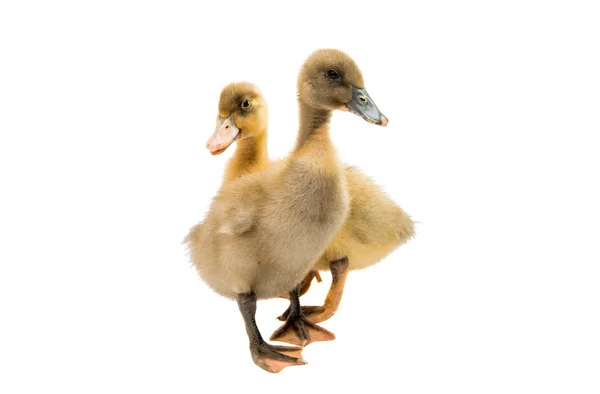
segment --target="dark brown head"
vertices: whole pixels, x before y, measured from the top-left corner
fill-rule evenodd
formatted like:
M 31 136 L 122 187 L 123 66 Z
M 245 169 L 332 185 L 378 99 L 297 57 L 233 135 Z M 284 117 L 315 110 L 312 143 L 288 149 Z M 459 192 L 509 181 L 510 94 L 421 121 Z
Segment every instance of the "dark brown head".
M 220 96 L 216 128 L 212 136 L 208 140 L 206 145 L 213 155 L 219 154 L 226 150 L 233 142 L 243 138 L 255 137 L 266 132 L 268 121 L 268 111 L 266 102 L 257 86 L 247 82 L 236 82 L 228 85 L 223 89 Z
M 366 91 L 361 71 L 353 60 L 344 52 L 334 49 L 322 49 L 311 54 L 302 67 L 298 80 L 298 97 L 301 102 L 312 107 L 331 111 L 337 109 L 351 112 L 360 116 L 371 123 L 386 126 L 388 122 L 387 118 L 380 112 Z

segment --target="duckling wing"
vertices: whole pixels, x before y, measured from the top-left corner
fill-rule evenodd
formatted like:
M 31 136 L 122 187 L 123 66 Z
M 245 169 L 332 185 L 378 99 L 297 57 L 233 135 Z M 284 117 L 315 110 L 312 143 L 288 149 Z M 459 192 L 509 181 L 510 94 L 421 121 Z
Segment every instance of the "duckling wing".
M 391 199 L 381 186 L 377 184 L 368 176 L 355 166 L 346 166 L 345 170 L 348 182 L 348 186 L 352 200 L 351 199 L 350 213 L 345 225 L 346 230 L 356 239 L 366 245 L 386 244 L 392 242 L 399 245 L 405 242 L 414 235 L 414 224 L 410 216 Z
M 260 218 L 260 213 L 262 209 L 262 203 L 264 199 L 264 190 L 258 176 L 251 174 L 237 180 L 224 185 L 219 191 L 214 200 L 211 209 L 211 213 L 214 214 L 218 221 L 217 233 L 232 235 L 241 235 L 249 232 L 253 230 Z
M 221 234 L 237 235 L 241 235 L 250 231 L 254 226 L 256 215 L 253 211 L 254 210 L 243 207 L 230 207 L 227 211 L 217 232 Z

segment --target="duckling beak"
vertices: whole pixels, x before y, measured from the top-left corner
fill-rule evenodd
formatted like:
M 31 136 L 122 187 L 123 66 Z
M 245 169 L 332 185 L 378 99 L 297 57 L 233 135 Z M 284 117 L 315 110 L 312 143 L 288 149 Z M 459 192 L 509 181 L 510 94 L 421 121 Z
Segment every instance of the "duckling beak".
M 379 110 L 365 89 L 359 89 L 354 86 L 351 101 L 346 104 L 347 109 L 351 112 L 361 117 L 370 123 L 371 123 L 385 127 L 388 123 L 388 119 Z
M 223 118 L 219 117 L 216 128 L 212 136 L 208 140 L 206 146 L 210 151 L 212 155 L 217 155 L 223 152 L 236 140 L 240 137 L 241 133 L 239 128 L 235 124 L 232 113 L 228 118 Z

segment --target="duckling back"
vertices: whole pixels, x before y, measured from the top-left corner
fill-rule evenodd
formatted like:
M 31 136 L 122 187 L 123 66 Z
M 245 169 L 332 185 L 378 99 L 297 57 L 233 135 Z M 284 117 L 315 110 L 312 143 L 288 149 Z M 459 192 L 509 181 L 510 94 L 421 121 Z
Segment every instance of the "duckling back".
M 414 236 L 414 223 L 410 216 L 391 199 L 380 186 L 356 167 L 352 166 L 346 166 L 345 171 L 349 193 L 351 197 L 350 207 L 347 219 L 340 230 L 314 267 L 319 270 L 328 270 L 330 262 L 347 256 L 352 270 L 365 268 L 376 263 Z

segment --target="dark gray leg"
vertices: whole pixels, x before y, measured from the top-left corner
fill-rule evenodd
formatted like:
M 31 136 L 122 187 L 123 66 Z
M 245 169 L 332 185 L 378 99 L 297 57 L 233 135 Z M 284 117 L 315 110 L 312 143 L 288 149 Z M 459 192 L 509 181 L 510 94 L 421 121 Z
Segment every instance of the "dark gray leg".
M 238 306 L 244 320 L 249 341 L 250 349 L 254 363 L 266 371 L 274 373 L 280 372 L 283 368 L 293 365 L 303 365 L 307 363 L 302 359 L 300 354 L 302 349 L 297 347 L 277 346 L 270 345 L 263 340 L 255 320 L 257 296 L 252 292 L 250 293 L 238 294 L 237 298 Z

